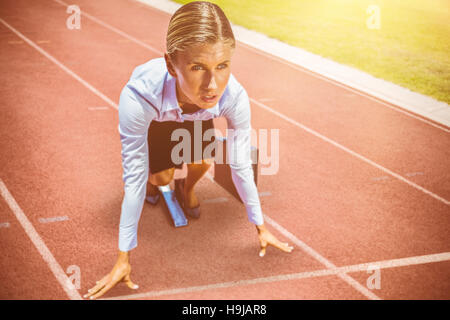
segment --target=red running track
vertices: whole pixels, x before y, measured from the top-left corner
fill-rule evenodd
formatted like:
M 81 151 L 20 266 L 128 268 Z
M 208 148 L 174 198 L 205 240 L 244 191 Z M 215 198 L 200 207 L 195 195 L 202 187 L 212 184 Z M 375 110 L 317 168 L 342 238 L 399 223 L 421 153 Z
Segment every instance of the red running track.
M 263 259 L 258 256 L 258 241 L 253 225 L 249 223 L 243 206 L 207 177 L 201 180 L 196 188 L 204 213 L 199 221 L 190 221 L 187 228 L 175 229 L 162 207 L 144 206 L 139 227 L 139 247 L 132 252 L 133 279 L 141 288 L 132 291 L 122 283 L 106 294 L 105 298 L 148 299 L 450 299 L 450 277 L 450 147 L 449 127 L 435 126 L 392 108 L 378 100 L 238 43 L 231 71 L 248 91 L 252 104 L 252 126 L 256 129 L 280 129 L 278 174 L 260 176 L 258 185 L 267 225 L 278 237 L 295 245 L 295 250 L 289 255 L 270 248 Z M 133 1 L 76 1 L 82 11 L 81 30 L 70 30 L 65 26 L 68 15 L 62 2 L 52 1 L 1 1 L 0 19 L 1 67 L 0 173 L 2 196 L 0 200 L 0 299 L 60 299 L 77 298 L 109 271 L 115 262 L 123 188 L 117 111 L 114 106 L 134 67 L 163 54 L 165 35 L 170 15 Z M 81 288 L 71 291 L 64 282 L 65 273 L 72 264 L 81 270 Z M 380 262 L 380 289 L 368 287 L 367 263 Z M 224 119 L 217 119 L 216 126 L 225 129 Z M 348 267 L 346 274 L 336 274 L 339 267 Z M 32 227 L 20 220 L 20 211 Z M 64 217 L 55 222 L 48 221 L 54 217 Z M 213 202 L 218 198 L 228 198 L 223 202 Z M 85 82 L 75 80 L 74 73 Z

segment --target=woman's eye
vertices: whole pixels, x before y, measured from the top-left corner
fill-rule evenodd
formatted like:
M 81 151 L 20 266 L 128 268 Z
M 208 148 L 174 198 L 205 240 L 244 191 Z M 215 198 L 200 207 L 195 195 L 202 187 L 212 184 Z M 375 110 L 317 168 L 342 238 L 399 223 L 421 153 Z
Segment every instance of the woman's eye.
M 198 65 L 194 66 L 190 69 L 193 70 L 203 70 L 203 67 Z M 219 69 L 223 69 L 227 68 L 228 65 L 226 64 L 222 64 L 217 67 Z

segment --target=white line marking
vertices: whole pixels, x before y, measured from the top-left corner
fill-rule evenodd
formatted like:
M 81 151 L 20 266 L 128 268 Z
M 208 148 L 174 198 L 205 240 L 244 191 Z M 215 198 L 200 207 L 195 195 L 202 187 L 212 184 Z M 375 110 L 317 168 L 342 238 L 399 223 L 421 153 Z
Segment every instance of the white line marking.
M 89 111 L 102 110 L 107 110 L 110 108 L 106 107 L 89 107 L 88 109 Z
M 36 43 L 41 44 L 46 44 L 50 43 L 50 40 L 37 40 Z
M 425 174 L 422 172 L 414 172 L 410 173 L 406 173 L 405 175 L 410 177 L 412 176 L 421 175 Z
M 292 119 L 286 116 L 258 101 L 252 98 L 248 98 L 258 106 L 301 128 L 310 133 L 350 154 L 372 165 L 394 177 L 425 193 L 446 204 L 446 205 L 450 205 L 450 201 L 447 200 L 416 184 L 382 166 L 347 148 L 331 139 L 324 136 Z M 83 12 L 89 18 L 99 24 L 145 47 L 148 47 L 148 45 L 105 23 Z M 58 3 L 67 6 L 62 0 L 52 0 Z M 163 53 L 151 46 L 152 51 L 161 54 Z M 360 92 L 352 90 L 357 93 L 361 93 Z M 23 35 L 22 37 L 26 39 Z M 118 109 L 116 104 L 116 109 Z
M 259 101 L 264 102 L 271 102 L 275 100 L 276 99 L 270 98 L 262 98 L 258 99 Z
M 272 193 L 267 191 L 265 192 L 259 192 L 259 195 L 260 197 L 265 196 L 270 196 L 271 194 Z
M 0 223 L 0 228 L 9 228 L 10 227 L 10 223 L 8 222 L 3 222 L 5 223 Z
M 70 219 L 66 216 L 56 216 L 58 217 L 41 218 L 39 218 L 39 222 L 44 223 L 50 223 L 55 222 L 66 221 Z
M 64 271 L 56 260 L 35 229 L 15 200 L 1 179 L 0 180 L 0 192 L 26 233 L 37 249 L 42 257 L 46 262 L 53 274 L 69 297 L 71 300 L 82 300 L 80 295 Z
M 108 103 L 112 107 L 118 110 L 117 104 L 115 103 L 99 91 L 84 80 L 60 62 L 55 58 L 33 42 L 26 37 L 6 22 L 0 17 L 0 22 L 1 22 L 14 33 L 39 52 L 67 73 L 78 81 L 92 92 Z
M 214 203 L 227 202 L 228 200 L 228 198 L 224 197 L 220 197 L 216 198 L 203 200 L 203 203 Z
M 258 106 L 276 115 L 290 123 L 325 141 L 361 160 L 383 171 L 388 174 L 425 193 L 442 202 L 447 205 L 450 205 L 450 201 L 445 199 L 426 189 L 420 186 L 396 173 L 386 168 L 363 156 L 355 152 L 331 139 L 311 129 L 291 118 L 271 108 L 260 102 L 250 98 L 250 102 L 251 101 Z
M 376 177 L 371 179 L 375 181 L 387 180 L 390 178 L 387 176 L 380 176 L 382 177 Z
M 56 64 L 70 75 L 80 82 L 87 88 L 100 97 L 106 101 L 111 105 L 118 109 L 117 105 L 99 91 L 92 86 L 61 63 L 49 54 L 8 24 L 4 20 L 0 18 L 0 21 L 4 24 L 11 30 L 46 57 Z M 376 295 L 369 291 L 354 279 L 344 273 L 343 275 L 340 275 L 341 278 L 365 296 L 371 299 L 380 299 Z M 288 121 L 292 123 L 297 124 L 302 128 L 306 128 L 308 132 L 312 132 L 317 135 L 314 131 L 299 124 L 295 121 L 281 114 L 258 102 L 257 103 L 258 105 L 262 105 L 265 108 L 270 110 L 284 119 L 289 119 Z M 314 258 L 319 258 L 328 268 L 332 268 L 334 265 L 330 262 L 321 256 L 316 252 Z M 324 140 L 329 142 L 333 144 L 337 144 L 333 141 L 323 136 Z M 268 219 L 272 223 L 276 223 L 267 216 L 265 216 L 267 221 Z M 273 225 L 277 225 L 279 229 L 283 230 L 285 229 L 277 224 Z M 341 146 L 352 153 L 357 154 L 350 150 L 346 148 Z M 372 162 L 375 166 L 384 168 L 380 166 Z M 310 252 L 315 252 L 312 248 Z M 211 180 L 213 178 L 207 173 L 210 177 Z M 364 159 L 364 157 L 357 155 Z
M 450 253 L 448 252 L 443 253 L 420 256 L 380 261 L 353 265 L 338 267 L 331 269 L 324 269 L 306 272 L 297 273 L 258 278 L 247 280 L 234 281 L 207 285 L 156 291 L 151 291 L 143 293 L 99 299 L 102 300 L 120 300 L 146 298 L 167 295 L 200 291 L 222 288 L 233 287 L 290 280 L 296 280 L 308 278 L 319 277 L 334 275 L 338 275 L 351 272 L 365 272 L 373 267 L 381 269 L 410 266 L 414 265 L 439 262 L 448 261 L 450 260 Z

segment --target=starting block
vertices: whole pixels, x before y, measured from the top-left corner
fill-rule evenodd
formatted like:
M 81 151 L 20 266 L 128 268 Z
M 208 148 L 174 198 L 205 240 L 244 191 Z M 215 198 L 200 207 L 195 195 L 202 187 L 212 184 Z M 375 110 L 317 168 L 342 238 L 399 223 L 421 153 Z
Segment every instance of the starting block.
M 235 187 L 234 183 L 232 179 L 231 170 L 230 166 L 226 162 L 226 137 L 216 137 L 217 143 L 222 144 L 219 148 L 221 147 L 223 151 L 223 159 L 218 159 L 222 161 L 218 163 L 215 158 L 214 169 L 214 180 L 221 186 L 242 203 L 243 202 L 238 193 Z M 254 177 L 255 185 L 257 185 L 258 177 L 258 169 L 259 151 L 257 147 L 251 145 L 251 153 L 252 165 Z
M 163 198 L 165 205 L 171 216 L 174 223 L 175 227 L 180 227 L 185 226 L 189 223 L 175 195 L 175 191 L 171 190 L 169 185 L 164 186 L 158 186 L 162 198 Z

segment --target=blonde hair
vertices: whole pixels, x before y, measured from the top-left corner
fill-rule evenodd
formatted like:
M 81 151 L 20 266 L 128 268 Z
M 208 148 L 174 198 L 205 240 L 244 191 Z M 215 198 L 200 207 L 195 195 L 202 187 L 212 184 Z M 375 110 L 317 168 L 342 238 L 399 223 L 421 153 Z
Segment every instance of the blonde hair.
M 221 8 L 217 5 L 210 2 L 202 1 L 195 1 L 184 5 L 177 10 L 170 19 L 166 40 L 166 47 L 167 53 L 173 60 L 176 56 L 176 53 L 184 51 L 190 46 L 207 43 L 213 44 L 219 41 L 223 41 L 230 44 L 232 48 L 235 48 L 235 40 L 230 23 Z

